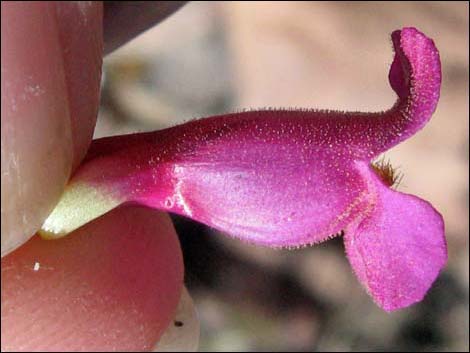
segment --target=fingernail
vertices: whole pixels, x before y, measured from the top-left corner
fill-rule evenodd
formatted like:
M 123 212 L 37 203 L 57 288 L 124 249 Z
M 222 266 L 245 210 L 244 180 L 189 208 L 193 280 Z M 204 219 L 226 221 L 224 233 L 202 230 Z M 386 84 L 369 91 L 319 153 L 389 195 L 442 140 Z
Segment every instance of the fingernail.
M 155 346 L 152 351 L 159 352 L 177 352 L 192 352 L 197 351 L 199 345 L 200 327 L 198 316 L 193 302 L 186 288 L 183 288 L 180 300 L 173 321 L 168 327 Z

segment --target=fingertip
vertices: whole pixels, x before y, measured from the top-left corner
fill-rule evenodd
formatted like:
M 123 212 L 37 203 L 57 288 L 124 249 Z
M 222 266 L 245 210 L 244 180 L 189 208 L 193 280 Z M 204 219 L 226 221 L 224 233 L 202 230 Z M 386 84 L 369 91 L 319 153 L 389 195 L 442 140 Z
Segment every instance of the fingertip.
M 1 112 L 2 194 L 1 203 L 2 225 L 1 232 L 2 256 L 27 241 L 41 225 L 58 200 L 73 169 L 84 156 L 91 140 L 98 107 L 102 52 L 102 5 L 98 2 L 49 3 L 45 2 L 24 3 L 20 2 L 2 2 L 1 43 L 1 95 L 2 99 Z
M 136 207 L 121 207 L 85 226 L 63 239 L 51 241 L 43 240 L 36 236 L 16 251 L 2 259 L 2 329 L 1 342 L 2 350 L 105 351 L 126 350 L 135 351 L 150 350 L 173 319 L 182 288 L 183 278 L 183 262 L 178 240 L 168 216 L 148 209 Z
M 72 132 L 73 152 L 73 170 L 80 163 L 89 147 L 96 122 L 99 105 L 101 72 L 103 52 L 103 3 L 98 1 L 90 2 L 75 1 L 71 2 L 56 2 L 57 21 L 59 32 L 59 39 L 63 57 L 64 72 L 66 83 Z
M 66 89 L 54 8 L 50 3 L 41 3 L 1 2 L 1 64 L 2 68 L 1 83 L 1 111 L 2 195 L 1 202 L 2 224 L 1 232 L 2 248 L 2 255 L 25 242 L 41 224 L 59 197 L 70 173 L 73 154 L 68 104 L 64 93 Z

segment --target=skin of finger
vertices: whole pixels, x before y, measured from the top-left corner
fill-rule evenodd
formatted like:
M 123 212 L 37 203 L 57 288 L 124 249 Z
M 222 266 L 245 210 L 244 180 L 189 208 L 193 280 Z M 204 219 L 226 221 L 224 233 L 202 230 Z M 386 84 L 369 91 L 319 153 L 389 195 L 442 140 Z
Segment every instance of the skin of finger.
M 73 169 L 75 169 L 84 157 L 92 139 L 98 111 L 100 94 L 100 86 L 103 50 L 103 6 L 101 2 L 75 1 L 71 2 L 55 2 L 60 45 L 62 52 L 64 69 L 72 130 L 73 154 Z
M 167 215 L 142 207 L 121 207 L 81 228 L 66 238 L 48 241 L 35 236 L 23 246 L 2 259 L 1 306 L 2 317 L 1 338 L 1 351 L 144 351 L 152 348 L 174 317 L 183 286 L 183 264 L 181 250 L 175 232 Z
M 103 17 L 105 45 L 104 50 L 106 54 L 111 52 L 131 39 L 147 29 L 158 23 L 176 11 L 184 5 L 187 1 L 106 1 L 104 4 L 104 13 Z
M 1 2 L 1 184 L 2 188 L 1 205 L 1 234 L 2 256 L 20 245 L 30 238 L 41 225 L 56 203 L 72 171 L 72 167 L 82 158 L 88 147 L 95 122 L 98 99 L 101 64 L 102 30 L 102 4 L 93 2 L 89 5 L 41 2 Z

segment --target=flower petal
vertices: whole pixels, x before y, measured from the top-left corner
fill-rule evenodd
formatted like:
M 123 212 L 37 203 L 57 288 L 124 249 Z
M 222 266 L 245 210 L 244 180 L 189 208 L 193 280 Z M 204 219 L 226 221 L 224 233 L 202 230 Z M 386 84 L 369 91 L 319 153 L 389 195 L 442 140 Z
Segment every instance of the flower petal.
M 440 96 L 441 74 L 441 67 L 439 53 L 435 46 L 433 41 L 415 28 L 405 28 L 400 31 L 393 32 L 392 39 L 396 54 L 390 70 L 389 81 L 399 98 L 397 103 L 383 118 L 378 120 L 375 128 L 378 146 L 372 147 L 375 152 L 379 153 L 387 150 L 416 133 L 428 122 L 436 108 Z
M 274 247 L 299 246 L 322 241 L 339 232 L 364 213 L 368 206 L 368 186 L 357 167 L 357 160 L 366 160 L 415 132 L 429 119 L 439 95 L 440 71 L 439 57 L 432 41 L 415 29 L 406 28 L 393 34 L 397 58 L 391 67 L 390 82 L 401 98 L 389 112 L 371 114 L 307 110 L 268 110 L 243 112 L 198 120 L 157 132 L 106 138 L 94 142 L 87 157 L 71 181 L 58 205 L 43 226 L 42 234 L 51 237 L 62 236 L 123 202 L 134 202 L 183 215 L 249 241 Z
M 343 229 L 348 223 L 354 209 L 366 206 L 362 204 L 367 186 L 348 158 L 333 148 L 317 146 L 302 133 L 302 126 L 280 112 L 273 112 L 269 120 L 260 120 L 257 112 L 242 115 L 239 120 L 223 117 L 200 120 L 168 130 L 147 134 L 123 136 L 96 141 L 86 161 L 70 182 L 62 199 L 43 227 L 51 237 L 63 235 L 122 202 L 136 202 L 183 215 L 252 242 L 273 246 L 298 246 L 324 240 Z
M 401 193 L 388 188 L 378 180 L 374 180 L 375 188 L 375 205 L 369 215 L 356 225 L 346 229 L 344 239 L 348 258 L 357 276 L 377 303 L 385 310 L 391 311 L 408 306 L 422 299 L 447 261 L 447 252 L 444 234 L 444 223 L 442 217 L 429 203 L 414 196 Z
M 326 112 L 333 118 L 332 125 L 321 127 L 325 131 L 332 131 L 336 145 L 342 143 L 343 149 L 349 149 L 356 159 L 369 160 L 405 140 L 417 132 L 428 122 L 436 108 L 439 99 L 441 80 L 441 67 L 439 53 L 435 46 L 433 41 L 415 28 L 406 28 L 393 32 L 392 39 L 395 51 L 395 55 L 389 74 L 389 82 L 398 96 L 398 100 L 392 108 L 385 112 L 371 113 L 343 113 L 344 120 L 338 112 Z

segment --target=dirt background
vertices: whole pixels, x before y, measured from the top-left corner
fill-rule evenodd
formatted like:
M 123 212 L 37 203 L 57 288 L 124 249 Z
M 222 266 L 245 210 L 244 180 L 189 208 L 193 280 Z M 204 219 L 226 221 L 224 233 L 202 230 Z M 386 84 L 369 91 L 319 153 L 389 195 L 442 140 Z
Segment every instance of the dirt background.
M 427 199 L 444 215 L 449 251 L 449 263 L 423 302 L 390 315 L 378 309 L 356 280 L 345 257 L 341 239 L 298 251 L 281 251 L 249 246 L 219 235 L 199 224 L 173 217 L 185 253 L 186 283 L 198 307 L 201 323 L 201 350 L 342 351 L 358 350 L 365 351 L 469 351 L 469 256 L 468 207 L 469 43 L 468 2 L 290 2 L 282 3 L 260 2 L 198 2 L 189 4 L 158 26 L 148 31 L 106 58 L 103 85 L 103 100 L 95 137 L 138 131 L 155 130 L 197 117 L 256 107 L 297 107 L 371 111 L 387 109 L 396 100 L 387 79 L 392 56 L 390 32 L 406 26 L 414 26 L 433 38 L 440 52 L 443 71 L 441 98 L 435 115 L 422 132 L 387 153 L 386 157 L 405 174 L 399 190 Z

